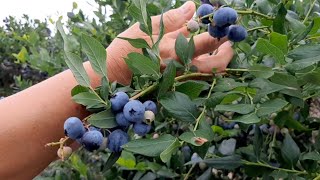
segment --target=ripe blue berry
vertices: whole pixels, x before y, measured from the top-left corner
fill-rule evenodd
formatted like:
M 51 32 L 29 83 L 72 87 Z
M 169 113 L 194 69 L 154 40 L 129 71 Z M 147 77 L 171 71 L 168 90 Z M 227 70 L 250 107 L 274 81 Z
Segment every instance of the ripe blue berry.
M 125 118 L 131 122 L 136 123 L 141 122 L 144 118 L 145 108 L 143 104 L 140 101 L 136 100 L 131 100 L 124 106 L 123 111 Z
M 149 101 L 145 101 L 143 104 L 145 108 L 145 111 L 151 111 L 155 114 L 157 114 L 157 106 L 153 101 L 147 100 Z
M 103 136 L 101 132 L 96 130 L 92 130 L 85 133 L 81 139 L 82 141 L 82 145 L 85 146 L 83 147 L 89 151 L 93 151 L 99 149 L 99 148 L 103 141 Z
M 114 131 L 108 136 L 108 139 L 107 146 L 110 151 L 115 152 L 120 152 L 122 150 L 121 146 L 129 142 L 129 138 L 128 134 L 123 131 L 119 129 L 118 129 Z
M 209 25 L 208 30 L 209 34 L 213 37 L 217 38 L 221 38 L 227 35 L 228 33 L 228 29 L 230 28 L 226 27 L 222 27 L 214 26 Z
M 134 123 L 133 129 L 135 134 L 138 134 L 139 136 L 143 136 L 150 132 L 151 128 L 151 126 L 143 123 L 136 123 L 135 125 Z
M 75 117 L 71 117 L 67 119 L 64 124 L 64 131 L 65 135 L 74 140 L 77 139 L 81 138 L 85 132 L 85 128 L 84 128 L 83 124 L 79 118 Z
M 118 125 L 125 128 L 129 127 L 130 123 L 125 117 L 123 113 L 124 112 L 121 112 L 117 114 L 116 117 L 116 121 Z
M 231 25 L 229 28 L 228 36 L 227 34 L 229 40 L 234 42 L 238 42 L 242 41 L 247 37 L 247 33 L 246 29 L 242 26 L 236 25 Z
M 196 14 L 198 14 L 196 15 L 200 18 L 207 15 L 212 14 L 214 11 L 214 9 L 212 5 L 208 4 L 202 4 L 198 9 Z M 202 19 L 201 18 L 201 22 L 204 24 L 209 24 L 210 22 L 209 17 L 206 18 Z
M 214 14 L 213 20 L 214 20 L 215 25 L 221 27 L 225 27 L 235 23 L 237 19 L 237 12 L 233 9 L 229 7 L 225 7 L 218 9 Z
M 129 96 L 126 93 L 122 92 L 117 92 L 111 99 L 110 97 L 111 107 L 114 112 L 116 112 L 121 111 L 125 105 L 129 100 Z

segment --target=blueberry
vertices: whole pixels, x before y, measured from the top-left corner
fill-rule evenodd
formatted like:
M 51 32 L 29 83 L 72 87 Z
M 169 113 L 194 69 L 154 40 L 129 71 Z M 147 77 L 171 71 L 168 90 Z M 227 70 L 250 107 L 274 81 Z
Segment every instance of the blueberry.
M 208 30 L 209 34 L 213 37 L 217 38 L 221 38 L 227 35 L 228 33 L 228 29 L 230 28 L 226 27 L 222 27 L 214 26 L 209 25 Z
M 124 112 L 121 112 L 117 114 L 116 117 L 116 121 L 118 125 L 125 128 L 129 127 L 130 123 L 125 117 L 123 113 Z
M 135 125 L 134 123 L 133 129 L 135 134 L 138 134 L 139 136 L 143 136 L 150 132 L 151 128 L 151 126 L 143 123 L 136 123 Z
M 129 100 L 129 96 L 126 93 L 122 92 L 118 92 L 114 94 L 113 97 L 110 98 L 111 106 L 112 110 L 115 112 L 121 111 L 125 105 Z
M 208 4 L 202 4 L 198 9 L 196 14 L 198 14 L 196 15 L 200 18 L 207 15 L 212 14 L 214 11 L 214 9 L 212 5 Z M 209 17 L 203 19 L 201 19 L 201 22 L 204 24 L 208 24 L 212 21 L 209 20 Z
M 143 104 L 145 108 L 145 111 L 151 111 L 155 114 L 157 114 L 157 106 L 153 101 L 147 100 L 149 101 L 145 101 Z
M 82 122 L 79 118 L 75 117 L 71 117 L 67 119 L 64 124 L 64 131 L 65 135 L 74 140 L 77 139 L 81 138 L 85 132 L 85 129 Z
M 90 131 L 97 130 L 95 131 L 100 131 L 101 129 L 94 126 L 90 126 L 89 129 Z
M 99 131 L 93 130 L 85 133 L 81 139 L 82 140 L 82 144 L 86 150 L 87 149 L 89 151 L 93 151 L 99 149 L 99 148 L 103 141 L 103 136 L 101 132 Z
M 190 20 L 187 22 L 187 26 L 188 32 L 189 30 L 192 34 L 193 33 L 198 31 L 200 27 L 198 23 L 199 22 L 197 22 L 194 20 Z
M 114 131 L 108 136 L 108 139 L 107 146 L 110 151 L 115 152 L 120 152 L 122 150 L 121 146 L 129 142 L 129 138 L 128 134 L 123 131 L 119 129 Z
M 247 37 L 247 33 L 246 29 L 242 26 L 236 25 L 232 25 L 229 27 L 229 31 L 227 37 L 228 35 L 228 39 L 234 42 L 238 42 L 242 41 Z
M 144 120 L 145 107 L 140 101 L 136 100 L 131 100 L 124 106 L 123 111 L 125 118 L 131 122 L 136 123 L 142 122 L 143 118 Z
M 237 12 L 233 9 L 229 7 L 222 7 L 224 8 L 219 8 L 214 14 L 213 20 L 214 20 L 215 25 L 221 27 L 225 27 L 235 23 L 237 19 Z
M 183 146 L 181 149 L 182 152 L 184 157 L 185 161 L 189 161 L 191 157 L 191 151 L 190 147 L 186 145 L 187 146 Z

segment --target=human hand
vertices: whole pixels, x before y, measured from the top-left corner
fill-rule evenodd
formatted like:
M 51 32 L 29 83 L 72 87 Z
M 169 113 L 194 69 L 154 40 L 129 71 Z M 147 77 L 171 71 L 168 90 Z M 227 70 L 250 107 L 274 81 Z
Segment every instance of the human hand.
M 211 73 L 212 69 L 216 68 L 218 72 L 224 71 L 233 56 L 233 51 L 231 45 L 225 37 L 219 40 L 210 36 L 208 32 L 206 32 L 201 34 L 194 36 L 195 50 L 194 58 L 191 64 L 197 67 L 199 72 Z M 175 43 L 176 39 L 180 33 L 186 36 L 189 34 L 185 23 L 193 17 L 196 8 L 194 2 L 189 1 L 179 8 L 171 10 L 163 14 L 163 20 L 165 28 L 165 33 L 159 46 L 161 59 L 164 61 L 167 59 L 172 59 L 179 60 L 175 52 Z M 131 74 L 123 59 L 131 52 L 140 52 L 142 51 L 133 47 L 125 40 L 117 38 L 110 45 L 107 49 L 108 55 L 108 71 L 111 80 L 116 80 L 121 83 L 126 84 L 130 83 L 131 78 Z M 137 38 L 145 39 L 151 45 L 151 40 L 149 36 L 142 32 L 139 28 L 139 24 L 137 23 L 122 33 L 118 35 L 118 37 Z M 159 35 L 160 19 L 160 15 L 151 17 L 153 33 L 153 39 L 157 39 Z M 209 53 L 215 51 L 214 55 L 209 55 Z

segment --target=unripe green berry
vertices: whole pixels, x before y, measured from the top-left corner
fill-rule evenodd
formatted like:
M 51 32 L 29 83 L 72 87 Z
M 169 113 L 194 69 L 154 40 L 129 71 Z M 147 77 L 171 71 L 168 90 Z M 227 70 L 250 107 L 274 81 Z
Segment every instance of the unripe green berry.
M 155 119 L 155 114 L 151 111 L 147 111 L 149 110 L 145 111 L 144 116 L 144 122 L 147 124 L 151 124 Z
M 187 27 L 188 31 L 190 31 L 192 33 L 197 32 L 199 29 L 200 28 L 198 22 L 197 22 L 194 20 L 189 20 L 187 23 Z
M 59 157 L 64 160 L 65 159 L 69 157 L 72 153 L 72 148 L 67 146 L 62 147 L 64 148 L 59 148 L 57 152 L 58 157 Z

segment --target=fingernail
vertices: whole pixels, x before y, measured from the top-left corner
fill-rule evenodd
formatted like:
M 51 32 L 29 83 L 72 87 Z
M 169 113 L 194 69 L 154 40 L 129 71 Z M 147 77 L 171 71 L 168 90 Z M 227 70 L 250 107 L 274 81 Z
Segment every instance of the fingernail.
M 190 8 L 188 7 L 190 7 L 190 3 L 187 2 L 183 4 L 180 8 L 181 12 L 184 14 L 188 13 Z

